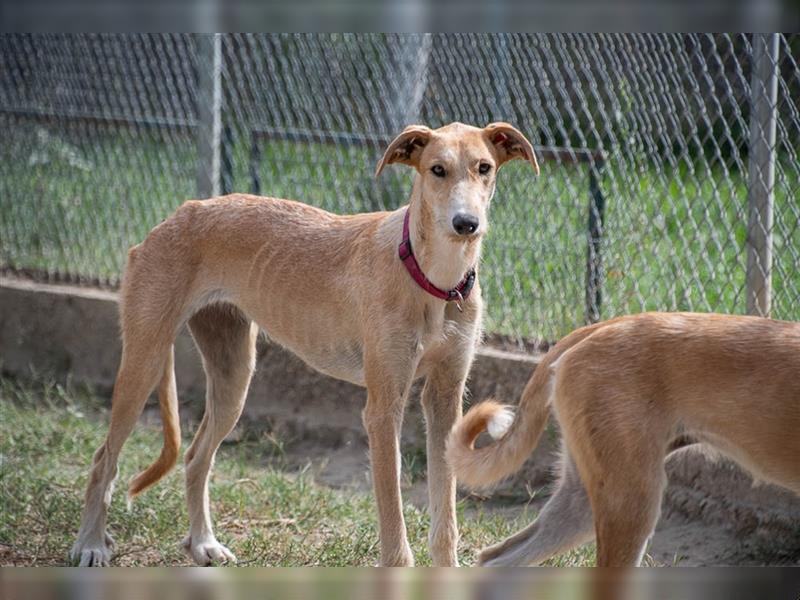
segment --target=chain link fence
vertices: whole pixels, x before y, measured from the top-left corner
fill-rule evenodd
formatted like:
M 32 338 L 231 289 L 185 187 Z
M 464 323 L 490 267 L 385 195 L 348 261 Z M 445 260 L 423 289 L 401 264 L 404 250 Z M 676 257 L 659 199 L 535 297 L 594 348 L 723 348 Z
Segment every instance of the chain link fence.
M 127 250 L 186 199 L 204 196 L 203 190 L 250 191 L 302 200 L 339 213 L 396 208 L 406 202 L 412 174 L 395 167 L 376 180 L 371 175 L 386 142 L 410 122 L 434 127 L 457 120 L 481 126 L 496 119 L 515 123 L 537 146 L 543 174 L 537 179 L 525 165 L 512 163 L 500 173 L 480 277 L 487 301 L 486 331 L 516 345 L 558 338 L 585 321 L 644 310 L 763 311 L 770 303 L 772 317 L 800 319 L 800 35 L 340 35 L 8 35 L 0 36 L 0 124 L 4 133 L 0 164 L 0 267 L 51 280 L 117 285 Z

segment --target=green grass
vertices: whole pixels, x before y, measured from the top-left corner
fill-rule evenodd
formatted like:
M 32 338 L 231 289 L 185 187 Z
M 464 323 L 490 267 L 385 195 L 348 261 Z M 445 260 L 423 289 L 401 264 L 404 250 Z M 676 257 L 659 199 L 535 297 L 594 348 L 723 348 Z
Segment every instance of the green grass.
M 89 463 L 106 430 L 106 417 L 101 401 L 89 394 L 50 384 L 23 384 L 0 378 L 0 564 L 63 565 L 77 530 Z M 370 494 L 359 490 L 334 490 L 315 484 L 309 469 L 287 473 L 275 467 L 269 450 L 253 442 L 225 443 L 220 451 L 211 482 L 212 511 L 218 538 L 236 554 L 242 566 L 366 566 L 376 564 L 379 557 L 375 504 Z M 191 565 L 178 544 L 188 530 L 181 468 L 137 499 L 129 513 L 124 502 L 124 482 L 154 459 L 161 444 L 159 428 L 139 426 L 125 446 L 120 463 L 119 488 L 110 508 L 109 531 L 118 543 L 114 565 Z M 492 512 L 491 506 L 468 499 L 458 502 L 461 536 L 459 553 L 462 564 L 473 564 L 477 549 L 497 541 L 531 520 L 535 516 L 525 509 L 513 520 Z M 404 510 L 411 545 L 418 565 L 430 565 L 426 544 L 429 520 L 426 512 L 407 503 Z M 554 559 L 549 565 L 586 565 L 594 562 L 594 549 L 591 545 Z
M 120 135 L 98 134 L 93 140 L 63 132 L 49 138 L 38 129 L 17 126 L 0 152 L 0 265 L 110 278 L 120 274 L 128 247 L 141 241 L 154 226 L 195 193 L 195 156 L 193 138 L 177 135 L 167 141 L 143 132 Z M 665 163 L 660 169 L 638 164 L 635 157 L 624 157 L 625 163 L 611 161 L 600 185 L 607 200 L 605 247 L 604 317 L 647 310 L 691 310 L 742 313 L 745 309 L 746 188 L 741 174 L 718 165 L 708 169 L 682 163 L 676 168 Z M 535 178 L 527 165 L 517 161 L 501 171 L 481 273 L 487 308 L 486 331 L 518 337 L 556 339 L 583 323 L 588 189 L 587 168 L 544 163 L 541 178 Z M 402 205 L 407 197 L 411 173 L 400 167 L 389 168 L 377 182 L 371 177 L 379 152 L 362 148 L 276 142 L 263 144 L 259 173 L 263 194 L 299 199 L 341 214 Z M 800 184 L 798 166 L 783 162 L 776 190 L 773 316 L 785 319 L 800 319 L 800 207 L 797 200 Z M 247 150 L 241 142 L 233 149 L 234 191 L 250 191 Z

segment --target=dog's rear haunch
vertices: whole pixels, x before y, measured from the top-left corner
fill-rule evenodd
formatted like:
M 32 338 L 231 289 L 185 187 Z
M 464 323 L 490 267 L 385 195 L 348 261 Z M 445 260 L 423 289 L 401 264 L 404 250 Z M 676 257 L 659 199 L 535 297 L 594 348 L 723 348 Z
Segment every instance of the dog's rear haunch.
M 509 423 L 509 409 L 492 401 L 474 406 L 454 428 L 448 440 L 447 457 L 461 482 L 472 487 L 488 487 L 519 469 L 536 446 L 553 406 L 562 431 L 563 458 L 557 488 L 535 522 L 506 540 L 481 552 L 479 562 L 491 566 L 532 565 L 596 538 L 598 566 L 638 566 L 657 521 L 666 480 L 663 462 L 668 453 L 693 442 L 708 443 L 761 479 L 800 492 L 800 324 L 753 317 L 681 313 L 645 313 L 580 328 L 555 345 L 537 367 L 522 396 L 515 420 Z M 485 429 L 499 440 L 477 449 L 475 441 Z

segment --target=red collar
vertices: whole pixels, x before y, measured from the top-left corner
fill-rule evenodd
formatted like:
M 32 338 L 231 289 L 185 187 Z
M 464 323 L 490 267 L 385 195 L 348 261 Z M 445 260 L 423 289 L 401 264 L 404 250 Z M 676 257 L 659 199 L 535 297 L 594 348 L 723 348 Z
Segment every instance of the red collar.
M 462 301 L 468 298 L 476 280 L 476 273 L 475 268 L 470 268 L 456 287 L 450 290 L 443 290 L 434 285 L 425 275 L 419 265 L 412 251 L 409 229 L 409 221 L 410 209 L 406 209 L 403 227 L 403 238 L 398 248 L 398 254 L 410 275 L 419 286 L 434 297 L 447 301 Z

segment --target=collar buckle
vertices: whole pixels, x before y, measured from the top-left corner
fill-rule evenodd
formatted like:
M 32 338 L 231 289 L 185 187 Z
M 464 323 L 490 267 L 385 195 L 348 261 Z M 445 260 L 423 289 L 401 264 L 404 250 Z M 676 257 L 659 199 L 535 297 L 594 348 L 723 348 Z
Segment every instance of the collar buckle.
M 459 312 L 463 312 L 462 304 L 464 300 L 464 297 L 459 289 L 455 289 L 450 291 L 451 301 L 455 301 L 455 304 Z

